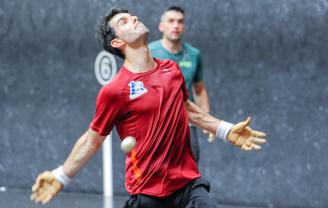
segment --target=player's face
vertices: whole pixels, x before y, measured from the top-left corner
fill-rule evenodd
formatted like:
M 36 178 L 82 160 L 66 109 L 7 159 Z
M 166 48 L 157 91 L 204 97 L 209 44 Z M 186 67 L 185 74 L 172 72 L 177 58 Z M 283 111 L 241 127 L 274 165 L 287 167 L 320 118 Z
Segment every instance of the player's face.
M 185 25 L 184 24 L 184 16 L 181 12 L 175 11 L 167 11 L 162 17 L 161 22 L 159 27 L 160 31 L 164 34 L 162 35 L 169 40 L 174 41 L 180 41 L 182 37 L 184 30 Z
M 131 44 L 138 40 L 142 38 L 146 38 L 149 32 L 148 28 L 140 21 L 139 21 L 137 17 L 132 15 L 128 13 L 119 13 L 112 18 L 110 22 L 111 27 L 114 29 L 115 33 L 118 37 L 119 39 L 123 40 L 126 44 Z

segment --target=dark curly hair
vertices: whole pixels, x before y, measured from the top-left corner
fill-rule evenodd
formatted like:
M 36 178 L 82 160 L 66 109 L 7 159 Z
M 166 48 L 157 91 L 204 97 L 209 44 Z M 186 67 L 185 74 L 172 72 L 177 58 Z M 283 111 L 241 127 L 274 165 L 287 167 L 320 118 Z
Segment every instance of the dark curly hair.
M 128 13 L 130 12 L 126 9 L 122 9 L 114 8 L 109 11 L 105 16 L 101 17 L 98 23 L 97 28 L 97 34 L 98 38 L 102 45 L 105 51 L 109 52 L 123 59 L 125 58 L 125 56 L 121 51 L 120 49 L 112 47 L 111 45 L 111 41 L 115 38 L 117 37 L 113 28 L 109 25 L 109 21 L 116 15 L 122 13 Z
M 182 13 L 184 16 L 185 12 L 184 11 L 181 7 L 177 6 L 171 6 L 167 8 L 166 11 L 176 11 Z

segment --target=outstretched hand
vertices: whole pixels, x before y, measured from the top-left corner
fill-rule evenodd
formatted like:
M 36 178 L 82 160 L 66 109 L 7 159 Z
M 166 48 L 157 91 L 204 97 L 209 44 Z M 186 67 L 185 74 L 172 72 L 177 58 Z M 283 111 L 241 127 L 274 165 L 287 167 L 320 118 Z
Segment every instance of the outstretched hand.
M 33 184 L 32 190 L 31 201 L 33 201 L 36 203 L 40 203 L 45 204 L 52 200 L 61 190 L 63 186 L 55 177 L 50 171 L 46 171 L 40 174 L 39 174 L 34 185 Z
M 244 150 L 248 151 L 253 150 L 257 150 L 261 149 L 260 143 L 261 144 L 266 143 L 266 139 L 263 138 L 267 135 L 263 132 L 257 131 L 252 130 L 249 126 L 251 119 L 249 116 L 245 121 L 239 123 L 233 126 L 231 130 L 228 135 L 227 140 L 229 141 L 236 146 Z

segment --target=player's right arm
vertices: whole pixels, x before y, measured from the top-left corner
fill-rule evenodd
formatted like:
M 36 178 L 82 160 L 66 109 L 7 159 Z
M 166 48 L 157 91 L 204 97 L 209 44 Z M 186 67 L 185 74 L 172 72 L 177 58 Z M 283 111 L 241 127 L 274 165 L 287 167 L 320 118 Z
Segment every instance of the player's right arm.
M 63 171 L 68 177 L 73 178 L 76 174 L 97 152 L 105 139 L 105 136 L 100 135 L 95 131 L 89 128 L 87 132 L 86 132 L 78 139 L 73 148 L 69 156 L 65 162 L 63 166 Z
M 64 186 L 68 184 L 72 177 L 74 177 L 77 173 L 96 153 L 105 139 L 105 135 L 108 135 L 117 121 L 124 112 L 124 107 L 125 101 L 122 97 L 119 89 L 115 88 L 116 84 L 108 84 L 99 91 L 96 101 L 96 109 L 95 114 L 90 124 L 90 128 L 77 140 L 71 152 L 63 165 L 52 171 L 46 171 L 40 174 L 32 188 L 32 192 L 31 199 L 37 203 L 41 202 L 41 203 L 45 204 L 55 197 Z
M 32 188 L 31 200 L 37 203 L 47 203 L 55 197 L 61 190 L 68 181 L 75 176 L 80 169 L 94 156 L 99 149 L 105 138 L 105 136 L 101 136 L 95 131 L 89 128 L 77 141 L 74 146 L 70 154 L 62 166 L 53 171 L 46 171 L 38 175 L 35 183 Z

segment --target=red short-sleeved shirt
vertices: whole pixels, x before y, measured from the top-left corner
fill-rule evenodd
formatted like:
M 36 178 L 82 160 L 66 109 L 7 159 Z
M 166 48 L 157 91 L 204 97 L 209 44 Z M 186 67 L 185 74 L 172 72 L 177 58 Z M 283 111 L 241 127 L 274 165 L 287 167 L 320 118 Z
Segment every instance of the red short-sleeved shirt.
M 131 153 L 128 154 L 126 161 L 126 187 L 129 194 L 146 194 L 160 197 L 164 197 L 183 187 L 191 181 L 201 176 L 200 175 L 197 165 L 192 155 L 190 143 L 190 134 L 188 124 L 188 115 L 183 103 L 188 99 L 188 95 L 182 74 L 178 66 L 175 62 L 168 60 L 162 60 L 154 59 L 157 63 L 157 67 L 149 71 L 142 73 L 133 73 L 122 67 L 114 79 L 100 90 L 97 98 L 96 111 L 90 127 L 102 135 L 108 135 L 115 124 L 121 139 L 130 136 L 134 136 L 138 143 Z

